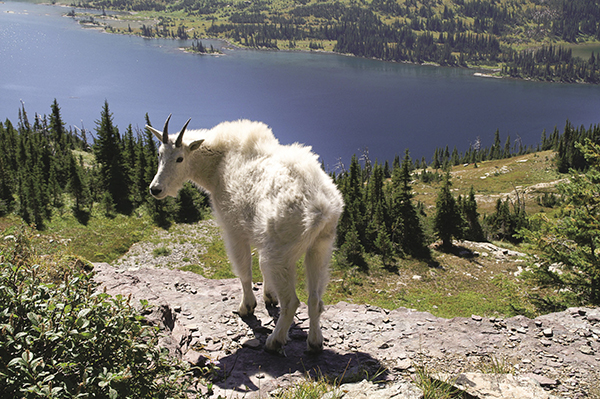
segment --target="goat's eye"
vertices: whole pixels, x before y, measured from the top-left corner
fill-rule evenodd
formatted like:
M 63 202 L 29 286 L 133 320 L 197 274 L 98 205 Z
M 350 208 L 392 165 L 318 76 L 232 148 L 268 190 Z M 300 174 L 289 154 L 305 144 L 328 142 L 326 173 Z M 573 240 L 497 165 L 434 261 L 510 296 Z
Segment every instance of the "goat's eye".
M 178 157 L 176 160 L 177 163 L 179 163 L 183 162 L 183 157 Z

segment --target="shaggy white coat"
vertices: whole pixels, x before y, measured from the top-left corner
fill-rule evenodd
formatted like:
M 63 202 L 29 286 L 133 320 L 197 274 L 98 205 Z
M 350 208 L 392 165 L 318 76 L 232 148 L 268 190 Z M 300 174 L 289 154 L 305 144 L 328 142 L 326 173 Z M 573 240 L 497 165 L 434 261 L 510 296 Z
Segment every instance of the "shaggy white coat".
M 251 244 L 257 248 L 264 285 L 265 306 L 280 304 L 280 315 L 273 333 L 267 338 L 266 349 L 270 351 L 280 351 L 287 340 L 288 332 L 299 303 L 295 290 L 297 260 L 305 253 L 304 264 L 306 271 L 310 325 L 307 344 L 310 351 L 322 351 L 323 341 L 319 320 L 323 309 L 322 296 L 328 281 L 328 269 L 338 220 L 343 208 L 342 197 L 332 180 L 321 168 L 316 155 L 311 152 L 311 148 L 296 144 L 282 146 L 273 135 L 271 129 L 263 123 L 242 120 L 222 123 L 209 130 L 189 130 L 181 137 L 173 135 L 160 147 L 158 171 L 150 186 L 152 194 L 158 199 L 175 195 L 188 179 L 209 193 L 215 215 L 221 227 L 229 258 L 243 286 L 243 297 L 238 312 L 243 317 L 253 313 L 257 303 L 252 289 Z M 152 128 L 156 136 L 163 142 L 167 136 Z M 181 144 L 177 146 L 175 136 Z

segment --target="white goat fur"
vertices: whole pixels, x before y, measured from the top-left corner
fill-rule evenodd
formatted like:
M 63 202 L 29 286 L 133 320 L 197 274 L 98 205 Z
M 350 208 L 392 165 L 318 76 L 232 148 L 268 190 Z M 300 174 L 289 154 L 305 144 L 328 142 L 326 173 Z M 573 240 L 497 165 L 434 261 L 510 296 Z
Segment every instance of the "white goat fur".
M 163 143 L 159 150 L 159 164 L 158 171 L 150 186 L 152 194 L 159 199 L 168 196 L 175 196 L 184 183 L 189 180 L 207 191 L 210 195 L 214 213 L 221 228 L 229 257 L 243 287 L 243 298 L 238 310 L 241 317 L 252 314 L 256 305 L 256 300 L 252 290 L 251 245 L 256 245 L 263 281 L 265 306 L 280 304 L 280 315 L 273 333 L 267 338 L 266 349 L 270 351 L 280 351 L 287 340 L 289 330 L 299 303 L 295 290 L 296 274 L 295 263 L 305 253 L 304 264 L 306 271 L 310 325 L 307 343 L 310 351 L 322 351 L 323 340 L 319 321 L 323 308 L 322 295 L 328 282 L 328 266 L 332 251 L 338 220 L 343 208 L 343 200 L 331 178 L 321 169 L 316 155 L 311 152 L 311 148 L 296 144 L 282 146 L 273 135 L 271 129 L 263 123 L 242 120 L 233 122 L 224 122 L 209 130 L 187 130 L 178 148 L 174 135 L 164 142 L 167 136 L 155 129 L 150 128 Z

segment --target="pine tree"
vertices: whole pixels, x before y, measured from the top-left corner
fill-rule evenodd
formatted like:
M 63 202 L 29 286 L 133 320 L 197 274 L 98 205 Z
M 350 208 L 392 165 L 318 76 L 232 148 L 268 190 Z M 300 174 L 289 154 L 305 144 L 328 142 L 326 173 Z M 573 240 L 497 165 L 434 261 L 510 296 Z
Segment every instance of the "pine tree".
M 499 129 L 497 129 L 494 136 L 494 141 L 493 145 L 491 149 L 490 159 L 501 159 L 502 155 L 502 153 L 500 137 Z
M 392 177 L 392 185 L 393 189 L 391 201 L 391 207 L 390 214 L 392 222 L 392 230 L 391 238 L 392 242 L 398 245 L 398 249 L 404 253 L 418 257 L 427 256 L 429 253 L 427 249 L 425 235 L 422 228 L 421 222 L 416 209 L 412 201 L 413 197 L 411 182 L 411 170 L 412 162 L 407 149 L 404 158 L 400 167 L 395 170 Z
M 366 229 L 365 222 L 365 203 L 363 193 L 362 170 L 357 158 L 354 154 L 351 160 L 349 172 L 341 178 L 340 190 L 344 198 L 345 205 L 338 226 L 338 247 L 342 245 L 348 232 L 353 227 L 357 233 L 361 243 L 365 242 L 365 233 Z
M 108 102 L 105 101 L 101 114 L 100 120 L 96 121 L 97 126 L 96 129 L 97 134 L 94 146 L 94 152 L 97 161 L 100 167 L 99 175 L 102 189 L 107 191 L 109 195 L 102 195 L 102 201 L 106 209 L 112 208 L 108 202 L 112 200 L 116 210 L 120 212 L 126 213 L 130 211 L 129 190 L 123 169 L 123 162 L 120 143 L 120 136 L 118 130 L 113 124 L 112 115 L 109 110 Z
M 352 223 L 348 228 L 344 238 L 344 242 L 339 251 L 340 255 L 340 265 L 345 268 L 349 268 L 355 266 L 364 269 L 367 265 L 364 257 L 365 251 L 360 241 L 356 226 Z
M 448 252 L 452 247 L 452 238 L 462 238 L 463 234 L 463 221 L 455 199 L 451 192 L 451 181 L 450 172 L 448 171 L 445 176 L 439 193 L 436 202 L 436 213 L 434 217 L 434 230 L 438 238 L 442 240 L 442 249 Z
M 73 213 L 77 219 L 84 222 L 87 220 L 88 214 L 85 207 L 89 206 L 90 198 L 89 190 L 86 184 L 84 172 L 80 162 L 78 162 L 72 154 L 68 157 L 69 175 L 67 187 L 68 192 L 73 196 L 75 202 L 72 208 Z
M 0 216 L 4 215 L 8 213 L 12 210 L 14 199 L 12 189 L 9 183 L 9 173 L 8 168 L 4 166 L 5 162 L 1 156 L 0 159 Z
M 472 185 L 469 194 L 462 202 L 462 212 L 465 222 L 465 229 L 464 238 L 473 241 L 484 241 L 484 235 L 483 230 L 479 221 L 479 214 L 477 208 L 477 204 L 474 189 Z
M 175 203 L 175 221 L 179 223 L 193 223 L 203 219 L 204 211 L 208 202 L 206 196 L 201 194 L 195 186 L 191 183 L 187 182 L 178 193 Z
M 511 156 L 511 142 L 510 135 L 508 135 L 505 144 L 502 158 L 510 158 Z

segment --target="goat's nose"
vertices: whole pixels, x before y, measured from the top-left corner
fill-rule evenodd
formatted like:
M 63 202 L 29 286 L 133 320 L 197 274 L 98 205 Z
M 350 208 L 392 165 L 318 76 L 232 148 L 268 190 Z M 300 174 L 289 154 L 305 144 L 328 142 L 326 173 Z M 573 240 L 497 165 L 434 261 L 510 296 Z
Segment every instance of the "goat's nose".
M 159 195 L 162 191 L 162 189 L 157 188 L 153 188 L 151 187 L 150 189 L 150 193 L 154 196 L 155 196 Z

